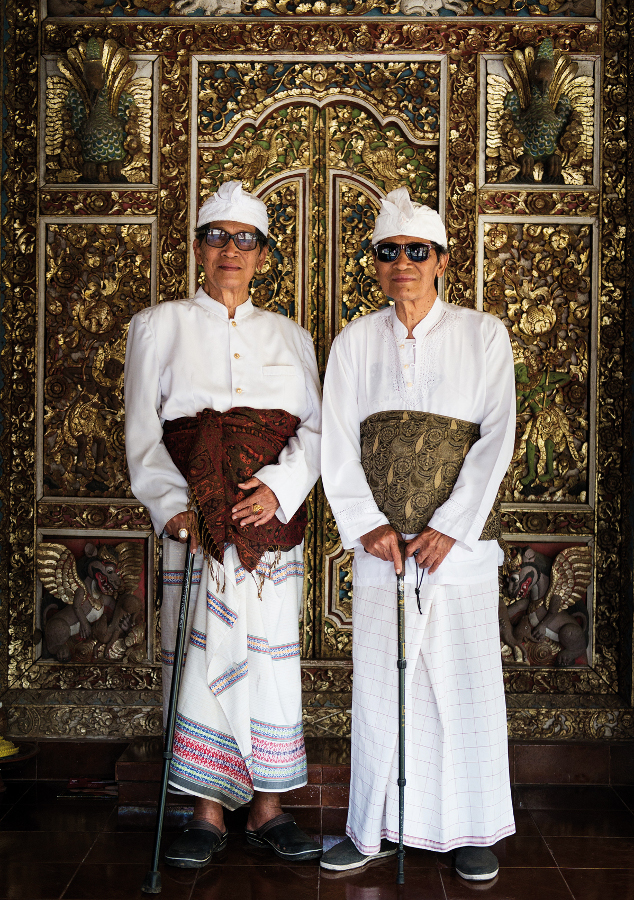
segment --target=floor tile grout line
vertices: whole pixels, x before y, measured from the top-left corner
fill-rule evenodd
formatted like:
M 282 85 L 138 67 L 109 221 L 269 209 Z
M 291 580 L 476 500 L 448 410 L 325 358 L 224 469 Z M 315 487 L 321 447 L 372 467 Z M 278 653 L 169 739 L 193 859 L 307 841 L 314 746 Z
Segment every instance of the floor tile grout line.
M 60 895 L 59 900 L 62 900 L 69 888 L 71 883 L 78 874 L 81 867 L 86 861 L 87 858 L 93 848 L 101 835 L 105 833 L 105 826 L 116 811 L 116 806 L 107 818 L 104 826 L 100 831 L 96 832 L 94 840 L 90 845 L 83 858 L 78 864 L 76 869 Z

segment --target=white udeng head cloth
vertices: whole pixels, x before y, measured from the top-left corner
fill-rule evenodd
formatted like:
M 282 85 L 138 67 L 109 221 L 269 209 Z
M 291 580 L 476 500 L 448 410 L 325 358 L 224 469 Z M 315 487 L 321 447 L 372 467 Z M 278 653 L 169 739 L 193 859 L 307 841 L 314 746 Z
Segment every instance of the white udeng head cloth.
M 402 187 L 388 193 L 385 199 L 382 199 L 380 212 L 376 219 L 372 240 L 373 245 L 396 235 L 402 235 L 431 241 L 443 247 L 447 247 L 447 239 L 444 225 L 438 213 L 427 206 L 412 201 L 406 188 Z
M 200 208 L 196 227 L 200 228 L 212 222 L 223 221 L 232 221 L 250 225 L 260 230 L 264 235 L 268 235 L 268 215 L 266 205 L 253 195 L 243 190 L 241 182 L 237 181 L 229 181 L 221 185 L 215 193 L 210 196 Z

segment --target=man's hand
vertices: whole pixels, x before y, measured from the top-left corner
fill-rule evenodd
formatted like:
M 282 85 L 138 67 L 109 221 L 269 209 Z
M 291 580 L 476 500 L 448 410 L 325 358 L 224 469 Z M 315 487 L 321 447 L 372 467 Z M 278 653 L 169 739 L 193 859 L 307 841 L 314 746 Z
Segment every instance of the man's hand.
M 185 511 L 174 516 L 166 523 L 165 528 L 166 533 L 183 544 L 188 539 L 179 537 L 179 530 L 185 528 L 191 537 L 190 549 L 194 554 L 198 548 L 198 544 L 194 534 L 194 528 L 196 520 L 196 514 L 192 511 Z
M 241 527 L 254 523 L 256 527 L 267 523 L 274 515 L 279 505 L 278 499 L 272 490 L 256 477 L 253 477 L 244 483 L 240 483 L 238 487 L 243 490 L 250 490 L 257 488 L 253 493 L 235 505 L 232 509 L 232 520 L 240 519 L 239 523 Z M 260 512 L 253 512 L 253 506 L 258 504 L 264 509 Z
M 393 561 L 396 575 L 401 575 L 402 565 L 401 546 L 402 542 L 400 536 L 391 525 L 382 525 L 359 538 L 363 546 L 365 551 L 378 558 L 387 561 Z
M 418 536 L 407 542 L 406 547 L 406 557 L 415 556 L 417 565 L 423 568 L 428 568 L 430 575 L 434 573 L 444 560 L 455 543 L 455 539 L 447 536 L 428 526 Z

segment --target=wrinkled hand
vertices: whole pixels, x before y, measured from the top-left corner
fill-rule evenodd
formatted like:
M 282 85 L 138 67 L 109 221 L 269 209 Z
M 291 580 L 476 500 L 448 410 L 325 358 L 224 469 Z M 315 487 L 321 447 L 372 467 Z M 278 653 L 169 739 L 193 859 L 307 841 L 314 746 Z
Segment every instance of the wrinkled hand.
M 186 539 L 181 538 L 178 533 L 180 529 L 186 528 L 191 536 L 190 550 L 194 553 L 198 550 L 198 543 L 193 532 L 196 520 L 196 514 L 192 511 L 185 511 L 174 516 L 166 523 L 165 530 L 170 536 L 176 539 L 181 543 L 186 543 Z
M 402 568 L 402 561 L 401 548 L 402 542 L 400 536 L 391 525 L 381 525 L 359 538 L 363 546 L 365 551 L 374 556 L 385 561 L 393 562 L 396 575 L 400 575 Z
M 278 500 L 273 491 L 256 477 L 252 477 L 246 482 L 237 485 L 242 490 L 251 490 L 257 488 L 253 493 L 235 505 L 232 509 L 232 520 L 238 520 L 241 527 L 252 524 L 257 527 L 266 523 L 273 517 L 279 506 Z M 253 513 L 253 507 L 257 503 L 263 507 L 263 511 L 259 513 Z
M 441 533 L 428 526 L 419 535 L 406 543 L 406 557 L 416 556 L 416 564 L 422 568 L 428 568 L 430 575 L 434 573 L 444 560 L 455 543 L 455 539 Z

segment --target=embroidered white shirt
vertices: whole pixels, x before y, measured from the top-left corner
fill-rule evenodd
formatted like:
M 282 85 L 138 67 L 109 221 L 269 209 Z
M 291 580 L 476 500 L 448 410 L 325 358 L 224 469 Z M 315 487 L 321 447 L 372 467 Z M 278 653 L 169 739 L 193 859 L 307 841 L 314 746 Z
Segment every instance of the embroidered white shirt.
M 187 484 L 169 456 L 161 438 L 164 421 L 193 416 L 207 407 L 221 412 L 243 406 L 259 409 L 283 409 L 300 419 L 300 424 L 275 464 L 261 468 L 256 476 L 276 494 L 280 505 L 275 515 L 287 524 L 319 477 L 321 412 L 319 380 L 311 334 L 287 317 L 257 308 L 249 300 L 236 308 L 235 318 L 230 320 L 225 306 L 209 297 L 201 287 L 193 299 L 163 303 L 136 314 L 130 322 L 125 363 L 126 450 L 133 494 L 148 507 L 156 532 L 160 534 L 168 520 L 187 508 Z
M 425 574 L 427 583 L 457 584 L 488 579 L 501 559 L 496 541 L 478 541 L 512 456 L 515 431 L 515 395 L 513 357 L 505 326 L 492 315 L 447 304 L 437 299 L 428 314 L 413 330 L 414 344 L 407 340 L 407 330 L 390 307 L 357 319 L 346 326 L 333 342 L 324 385 L 324 410 L 322 449 L 322 479 L 345 548 L 355 549 L 354 580 L 358 585 L 394 582 L 394 566 L 365 553 L 358 538 L 388 521 L 375 504 L 360 462 L 360 423 L 375 412 L 412 409 L 456 418 L 480 424 L 480 438 L 468 453 L 451 496 L 433 515 L 429 526 L 456 539 L 455 545 L 434 575 Z M 412 582 L 416 579 L 415 563 L 409 560 L 405 580 Z

